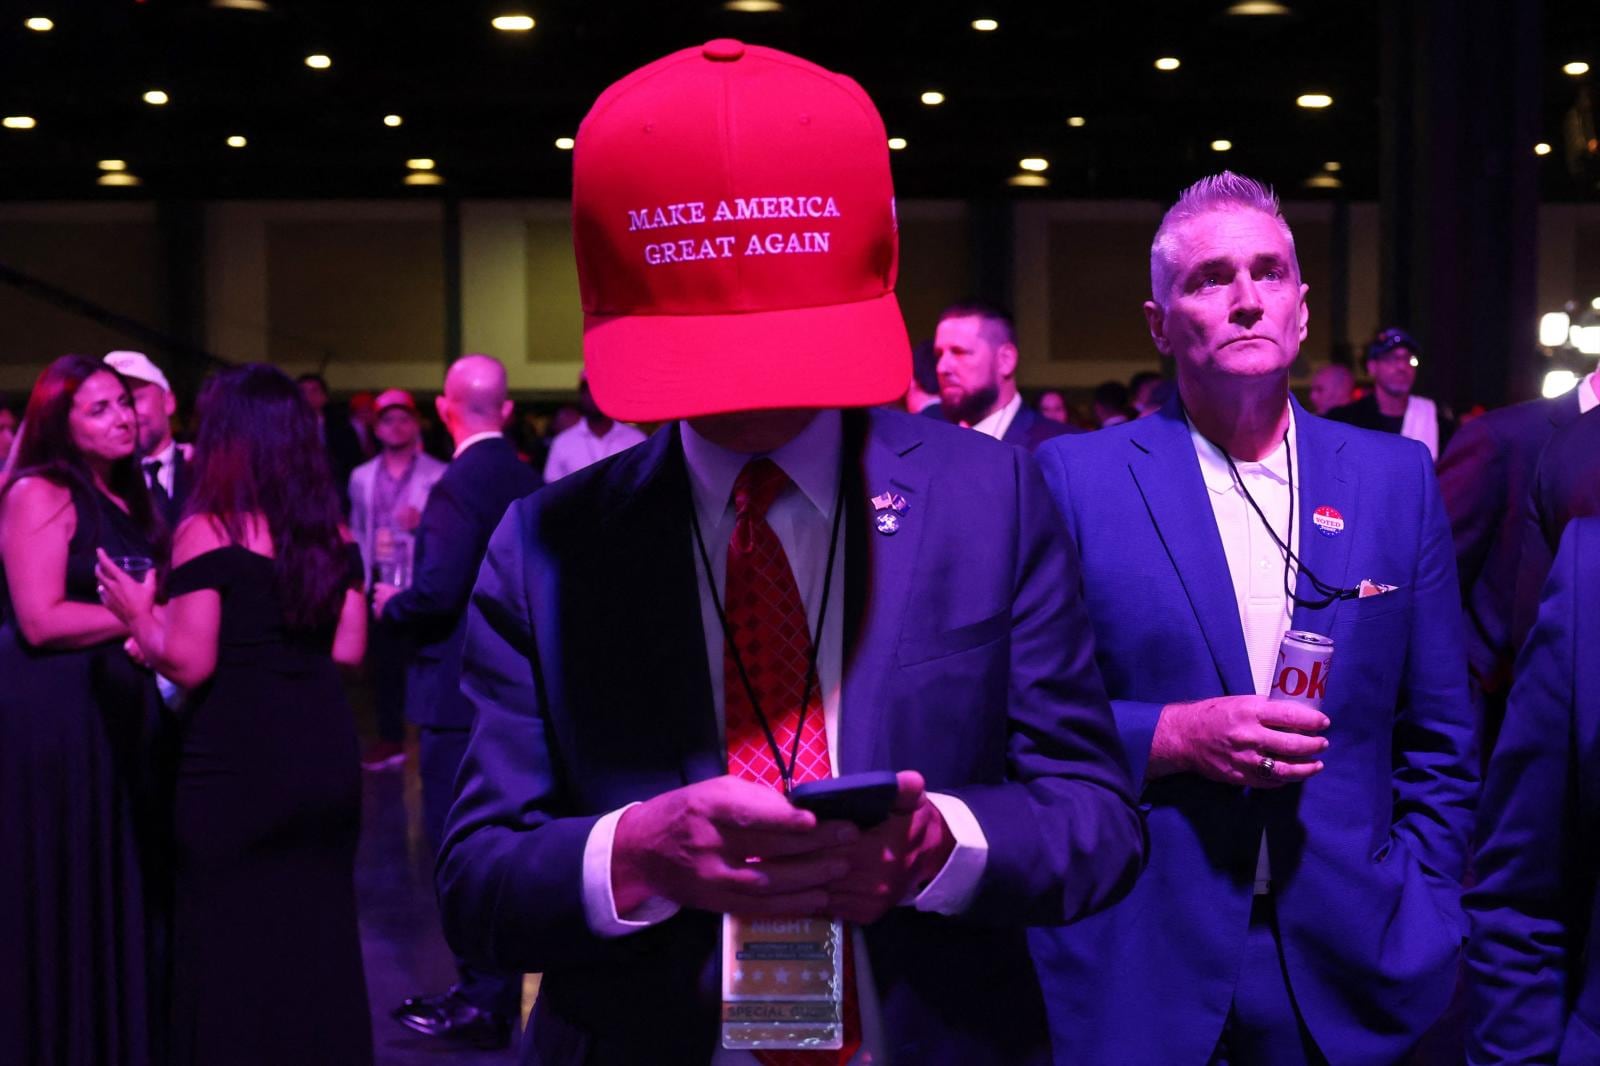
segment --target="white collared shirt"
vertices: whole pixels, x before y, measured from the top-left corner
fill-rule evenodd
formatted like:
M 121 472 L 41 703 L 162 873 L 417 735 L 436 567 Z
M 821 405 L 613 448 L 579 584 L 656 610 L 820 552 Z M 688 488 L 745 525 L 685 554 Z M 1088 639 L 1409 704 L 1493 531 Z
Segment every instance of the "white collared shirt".
M 645 434 L 634 426 L 615 421 L 604 436 L 595 435 L 586 419 L 580 418 L 578 422 L 559 433 L 551 442 L 544 470 L 545 482 L 552 482 L 636 445 L 646 439 Z
M 1296 444 L 1295 415 L 1291 404 L 1286 439 L 1260 461 L 1234 460 L 1239 477 L 1236 481 L 1223 451 L 1188 423 L 1227 562 L 1256 694 L 1268 696 L 1280 644 L 1292 621 L 1293 602 L 1285 589 L 1285 555 L 1239 487 L 1241 481 L 1277 535 L 1298 556 L 1299 476 L 1290 490 L 1289 458 Z M 1256 870 L 1256 893 L 1263 894 L 1271 882 L 1264 833 Z M 1292 592 L 1299 572 L 1290 566 L 1288 587 Z M 1288 519 L 1292 501 L 1296 521 L 1292 528 Z
M 1578 396 L 1580 412 L 1585 415 L 1600 405 L 1600 371 L 1595 371 L 1584 377 L 1578 385 Z
M 1021 393 L 1016 393 L 1010 401 L 970 427 L 972 429 L 986 434 L 997 440 L 1002 440 L 1022 405 Z
M 452 458 L 458 458 L 470 447 L 484 440 L 500 438 L 504 435 L 501 431 L 486 431 L 471 435 L 462 441 L 455 447 Z
M 819 612 L 839 481 L 843 421 L 837 409 L 820 412 L 803 432 L 768 455 L 791 479 L 770 507 L 766 518 L 788 557 L 813 633 Z M 685 422 L 680 428 L 693 501 L 719 598 L 724 588 L 727 548 L 735 518 L 730 496 L 738 473 L 755 456 L 727 450 L 709 442 Z M 945 867 L 922 892 L 906 903 L 918 909 L 950 915 L 964 911 L 976 893 L 987 859 L 988 842 L 971 810 L 956 797 L 929 793 L 956 842 Z M 610 877 L 612 841 L 624 808 L 605 815 L 591 831 L 584 854 L 584 901 L 590 929 L 602 937 L 624 936 L 665 920 L 677 912 L 678 906 L 664 899 L 652 899 L 625 918 L 617 915 Z M 845 588 L 845 532 L 842 525 L 817 664 L 831 766 L 838 775 Z M 719 734 L 725 737 L 724 636 L 697 547 L 693 547 L 712 696 Z M 880 1012 L 870 975 L 870 964 L 859 928 L 854 930 L 863 1045 L 852 1062 L 884 1064 Z M 716 1066 L 753 1063 L 753 1055 L 719 1048 L 712 1060 Z M 875 713 L 869 707 L 855 713 Z

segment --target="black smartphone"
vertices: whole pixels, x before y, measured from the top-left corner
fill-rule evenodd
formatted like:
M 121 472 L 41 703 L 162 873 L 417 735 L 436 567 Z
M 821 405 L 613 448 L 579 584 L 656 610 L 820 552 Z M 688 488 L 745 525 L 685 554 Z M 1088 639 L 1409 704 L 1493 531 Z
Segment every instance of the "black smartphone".
M 813 812 L 819 820 L 848 820 L 862 828 L 871 828 L 883 822 L 891 812 L 898 790 L 897 774 L 889 771 L 871 771 L 805 783 L 794 787 L 788 796 L 793 806 Z

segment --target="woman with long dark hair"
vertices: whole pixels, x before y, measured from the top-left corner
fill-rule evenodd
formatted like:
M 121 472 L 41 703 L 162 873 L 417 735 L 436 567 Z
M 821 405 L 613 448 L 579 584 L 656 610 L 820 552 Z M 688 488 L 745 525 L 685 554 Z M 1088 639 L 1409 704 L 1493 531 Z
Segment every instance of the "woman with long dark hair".
M 37 380 L 0 494 L 0 883 L 0 1054 L 6 1063 L 141 1066 L 150 1061 L 147 1016 L 146 878 L 150 728 L 158 713 L 153 680 L 130 662 L 121 648 L 129 630 L 96 596 L 96 549 L 124 560 L 154 557 L 161 530 L 135 459 L 135 417 L 129 387 L 110 368 L 85 356 L 65 355 L 50 363 Z
M 366 612 L 359 556 L 341 530 L 339 505 L 311 409 L 292 382 L 275 367 L 248 365 L 218 372 L 200 393 L 195 482 L 174 538 L 167 606 L 158 613 L 150 586 L 135 583 L 102 559 L 107 604 L 127 622 L 144 660 L 190 692 L 181 711 L 174 804 L 171 1050 L 175 1066 L 251 1063 L 356 1066 L 373 1061 L 370 1024 L 356 921 L 353 873 L 361 803 L 357 734 L 336 664 L 354 665 L 364 652 Z

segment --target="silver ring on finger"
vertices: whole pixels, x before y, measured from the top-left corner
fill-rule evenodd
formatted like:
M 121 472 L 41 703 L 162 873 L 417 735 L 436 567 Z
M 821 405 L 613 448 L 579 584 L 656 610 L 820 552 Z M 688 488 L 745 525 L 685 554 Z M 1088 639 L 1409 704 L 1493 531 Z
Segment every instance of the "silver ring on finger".
M 106 594 L 106 586 L 102 583 L 97 585 L 96 588 L 97 596 L 103 600 Z
M 1263 756 L 1260 760 L 1257 767 L 1260 774 L 1265 777 L 1275 777 L 1276 763 L 1274 759 L 1268 756 Z

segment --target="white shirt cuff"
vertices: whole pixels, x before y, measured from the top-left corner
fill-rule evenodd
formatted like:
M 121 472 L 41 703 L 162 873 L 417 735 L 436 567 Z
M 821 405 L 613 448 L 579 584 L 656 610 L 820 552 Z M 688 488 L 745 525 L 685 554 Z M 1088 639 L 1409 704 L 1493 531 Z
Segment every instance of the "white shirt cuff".
M 617 914 L 611 876 L 613 843 L 616 827 L 623 813 L 635 804 L 630 804 L 604 816 L 595 824 L 586 842 L 583 859 L 583 901 L 586 919 L 592 932 L 601 938 L 615 938 L 635 933 L 664 921 L 678 912 L 679 906 L 666 899 L 654 896 L 637 907 L 625 918 Z
M 976 894 L 987 861 L 988 843 L 980 824 L 964 802 L 953 796 L 930 792 L 927 797 L 940 813 L 955 842 L 954 846 L 943 868 L 927 886 L 908 903 L 917 909 L 952 916 L 964 912 Z

